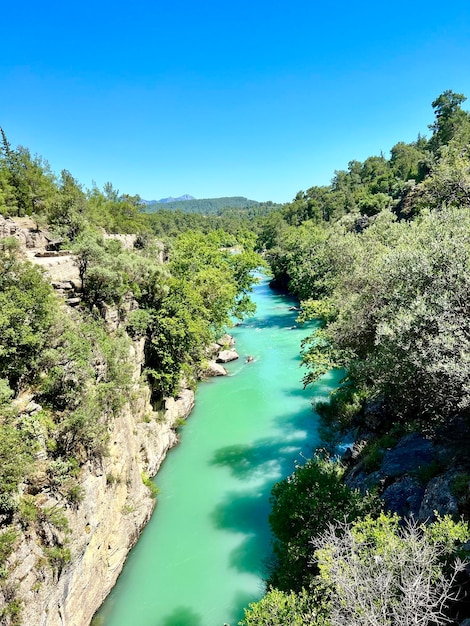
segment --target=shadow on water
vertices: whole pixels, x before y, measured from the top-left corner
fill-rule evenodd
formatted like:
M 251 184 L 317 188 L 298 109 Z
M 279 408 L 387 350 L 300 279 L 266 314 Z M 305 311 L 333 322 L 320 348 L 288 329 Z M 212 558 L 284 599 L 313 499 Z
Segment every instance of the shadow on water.
M 170 615 L 163 619 L 163 621 L 158 621 L 155 626 L 204 626 L 201 617 L 198 615 L 191 609 L 187 607 L 178 607 Z
M 251 443 L 227 446 L 216 450 L 211 460 L 211 464 L 227 467 L 235 478 L 240 481 L 242 488 L 246 483 L 246 489 L 231 491 L 215 509 L 211 516 L 216 528 L 242 534 L 244 538 L 230 555 L 230 565 L 240 571 L 252 573 L 256 571 L 263 579 L 267 579 L 269 562 L 272 558 L 271 538 L 268 521 L 271 508 L 270 499 L 273 484 L 290 474 L 293 470 L 296 462 L 303 462 L 305 453 L 308 457 L 313 454 L 316 441 L 315 433 L 317 417 L 312 408 L 305 407 L 294 414 L 272 416 L 280 432 L 275 437 L 256 440 Z M 338 371 L 336 376 L 332 376 L 316 385 L 307 393 L 317 398 L 327 398 L 329 392 L 343 374 Z M 289 395 L 305 395 L 306 391 L 289 389 L 284 392 Z M 305 438 L 305 432 L 310 434 Z M 251 481 L 256 481 L 255 487 Z
M 272 486 L 276 480 L 288 475 L 293 469 L 292 446 L 273 440 L 254 441 L 252 445 L 229 446 L 218 450 L 215 454 L 212 462 L 218 465 L 227 466 L 235 477 L 242 483 L 251 479 L 256 479 L 256 487 L 248 486 L 246 491 L 231 491 L 214 510 L 211 515 L 213 522 L 218 529 L 239 533 L 245 536 L 241 542 L 230 554 L 230 565 L 239 571 L 250 573 L 257 572 L 264 580 L 268 573 L 265 565 L 271 556 L 271 539 L 268 521 L 270 510 L 270 497 Z
M 268 328 L 271 330 L 285 329 L 286 331 L 297 329 L 296 322 L 296 315 L 286 315 L 284 311 L 278 314 L 274 313 L 262 316 L 255 319 L 244 322 L 244 326 L 248 328 L 259 329 Z
M 246 607 L 253 602 L 253 597 L 248 594 L 240 592 L 236 594 L 232 609 L 227 613 L 227 622 L 226 622 L 228 626 L 237 626 L 239 620 L 243 618 L 243 612 L 240 616 L 240 606 Z M 260 587 L 260 596 L 264 591 L 264 585 Z
M 264 465 L 279 452 L 280 443 L 273 439 L 264 439 L 252 444 L 240 444 L 228 446 L 217 449 L 210 464 L 228 467 L 234 477 L 242 480 L 256 476 Z
M 288 301 L 279 305 L 269 311 L 262 314 L 258 313 L 255 317 L 245 319 L 242 324 L 244 328 L 250 328 L 254 329 L 267 327 L 271 330 L 283 329 L 290 330 L 307 330 L 310 334 L 318 327 L 319 323 L 315 321 L 309 321 L 303 324 L 296 322 L 299 315 L 299 310 L 290 310 L 292 303 Z

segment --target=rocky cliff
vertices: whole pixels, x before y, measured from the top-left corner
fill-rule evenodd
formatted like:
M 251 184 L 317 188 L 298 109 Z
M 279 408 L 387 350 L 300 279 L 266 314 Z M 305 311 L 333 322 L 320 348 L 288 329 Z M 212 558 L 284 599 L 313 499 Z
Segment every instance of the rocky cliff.
M 139 382 L 143 357 L 143 340 L 133 343 L 131 356 L 134 364 L 134 386 L 132 400 L 123 409 L 110 427 L 108 453 L 100 461 L 90 462 L 81 469 L 80 480 L 83 500 L 74 508 L 44 492 L 42 506 L 49 511 L 61 507 L 65 512 L 69 528 L 66 539 L 53 525 L 36 525 L 34 530 L 22 530 L 18 549 L 11 555 L 9 584 L 16 589 L 16 596 L 22 603 L 21 622 L 26 626 L 87 626 L 116 581 L 127 555 L 151 515 L 155 502 L 150 489 L 144 484 L 146 477 L 155 475 L 169 448 L 178 443 L 175 428 L 178 419 L 188 417 L 194 402 L 194 392 L 184 389 L 178 398 L 167 400 L 165 410 L 158 413 L 154 412 L 150 403 L 150 390 Z M 54 544 L 66 545 L 70 552 L 70 563 L 46 559 L 43 547 L 46 533 L 55 533 Z

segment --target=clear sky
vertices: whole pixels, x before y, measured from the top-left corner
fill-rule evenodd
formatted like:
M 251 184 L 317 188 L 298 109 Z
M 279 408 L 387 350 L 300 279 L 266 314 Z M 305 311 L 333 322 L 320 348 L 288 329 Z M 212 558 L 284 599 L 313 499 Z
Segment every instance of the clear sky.
M 470 97 L 470 0 L 385 1 L 249 0 L 197 0 L 133 0 L 125 3 L 103 0 L 68 2 L 26 0 L 3 3 L 0 43 L 0 122 L 13 146 L 23 145 L 48 160 L 55 173 L 67 168 L 86 188 L 110 181 L 122 192 L 153 199 L 188 193 L 198 198 L 241 195 L 257 200 L 290 201 L 300 189 L 330 182 L 335 169 L 345 169 L 349 161 L 388 151 L 398 141 L 413 141 L 433 120 L 432 101 L 447 88 Z

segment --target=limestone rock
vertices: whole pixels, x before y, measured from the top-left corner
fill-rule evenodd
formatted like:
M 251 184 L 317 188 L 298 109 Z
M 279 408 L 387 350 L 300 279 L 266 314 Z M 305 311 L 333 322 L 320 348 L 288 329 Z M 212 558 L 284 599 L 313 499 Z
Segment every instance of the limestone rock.
M 175 423 L 177 419 L 186 419 L 189 415 L 194 406 L 194 401 L 195 395 L 193 391 L 188 389 L 181 389 L 176 398 L 165 398 L 165 406 L 166 418 L 171 424 Z
M 220 345 L 216 343 L 210 343 L 205 349 L 205 353 L 208 357 L 212 357 L 217 355 L 220 350 Z
M 234 350 L 224 350 L 220 352 L 219 353 L 216 360 L 217 363 L 225 363 L 238 359 L 239 357 L 238 353 Z
M 51 283 L 53 288 L 56 289 L 66 291 L 72 290 L 76 289 L 72 281 L 52 281 Z
M 176 444 L 175 421 L 188 416 L 194 404 L 194 391 L 182 389 L 177 398 L 167 398 L 165 414 L 157 415 L 152 409 L 150 388 L 138 385 L 143 359 L 143 342 L 137 340 L 130 351 L 135 357 L 134 391 L 132 399 L 111 423 L 107 457 L 89 462 L 81 469 L 80 484 L 84 497 L 78 508 L 69 507 L 59 496 L 37 497 L 42 506 L 63 508 L 70 530 L 67 546 L 71 550 L 72 560 L 60 569 L 53 569 L 48 562 L 35 531 L 31 529 L 21 536 L 17 549 L 10 557 L 10 580 L 23 604 L 22 621 L 24 625 L 53 626 L 89 626 L 93 616 L 113 587 L 122 568 L 129 551 L 136 542 L 143 528 L 150 518 L 155 502 L 142 480 L 142 472 L 152 477 L 157 472 L 169 448 Z M 46 525 L 44 539 L 54 543 L 65 541 L 63 536 L 53 536 L 51 528 Z M 32 397 L 25 397 L 23 401 L 33 407 Z
M 131 250 L 134 248 L 137 238 L 137 234 L 112 234 L 103 232 L 103 238 L 108 240 L 112 240 L 119 241 L 123 249 Z
M 225 347 L 225 346 L 229 347 L 233 347 L 235 345 L 235 341 L 233 337 L 229 334 L 226 334 L 219 338 L 216 343 L 221 347 Z
M 206 378 L 219 376 L 223 376 L 227 375 L 227 370 L 221 365 L 213 360 L 210 360 L 204 368 L 201 369 L 200 374 L 200 378 Z

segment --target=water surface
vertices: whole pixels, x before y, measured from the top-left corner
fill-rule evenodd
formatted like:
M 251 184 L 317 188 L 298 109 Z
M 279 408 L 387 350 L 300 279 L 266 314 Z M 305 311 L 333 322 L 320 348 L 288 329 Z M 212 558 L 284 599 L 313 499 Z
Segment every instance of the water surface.
M 295 326 L 296 312 L 288 310 L 295 304 L 289 297 L 271 291 L 263 278 L 254 293 L 258 314 L 233 330 L 240 359 L 228 365 L 230 376 L 200 384 L 196 394 L 196 407 L 181 432 L 181 444 L 170 452 L 155 480 L 160 490 L 155 513 L 129 557 L 117 584 L 99 613 L 99 623 L 105 626 L 221 626 L 225 623 L 235 626 L 243 616 L 243 607 L 261 598 L 264 590 L 263 580 L 271 554 L 268 520 L 270 491 L 273 484 L 293 470 L 296 461 L 301 463 L 317 443 L 316 417 L 311 408 L 312 397 L 326 397 L 338 379 L 332 374 L 307 391 L 302 389 L 299 350 L 301 339 L 313 330 Z M 253 363 L 244 362 L 247 355 L 254 355 Z

